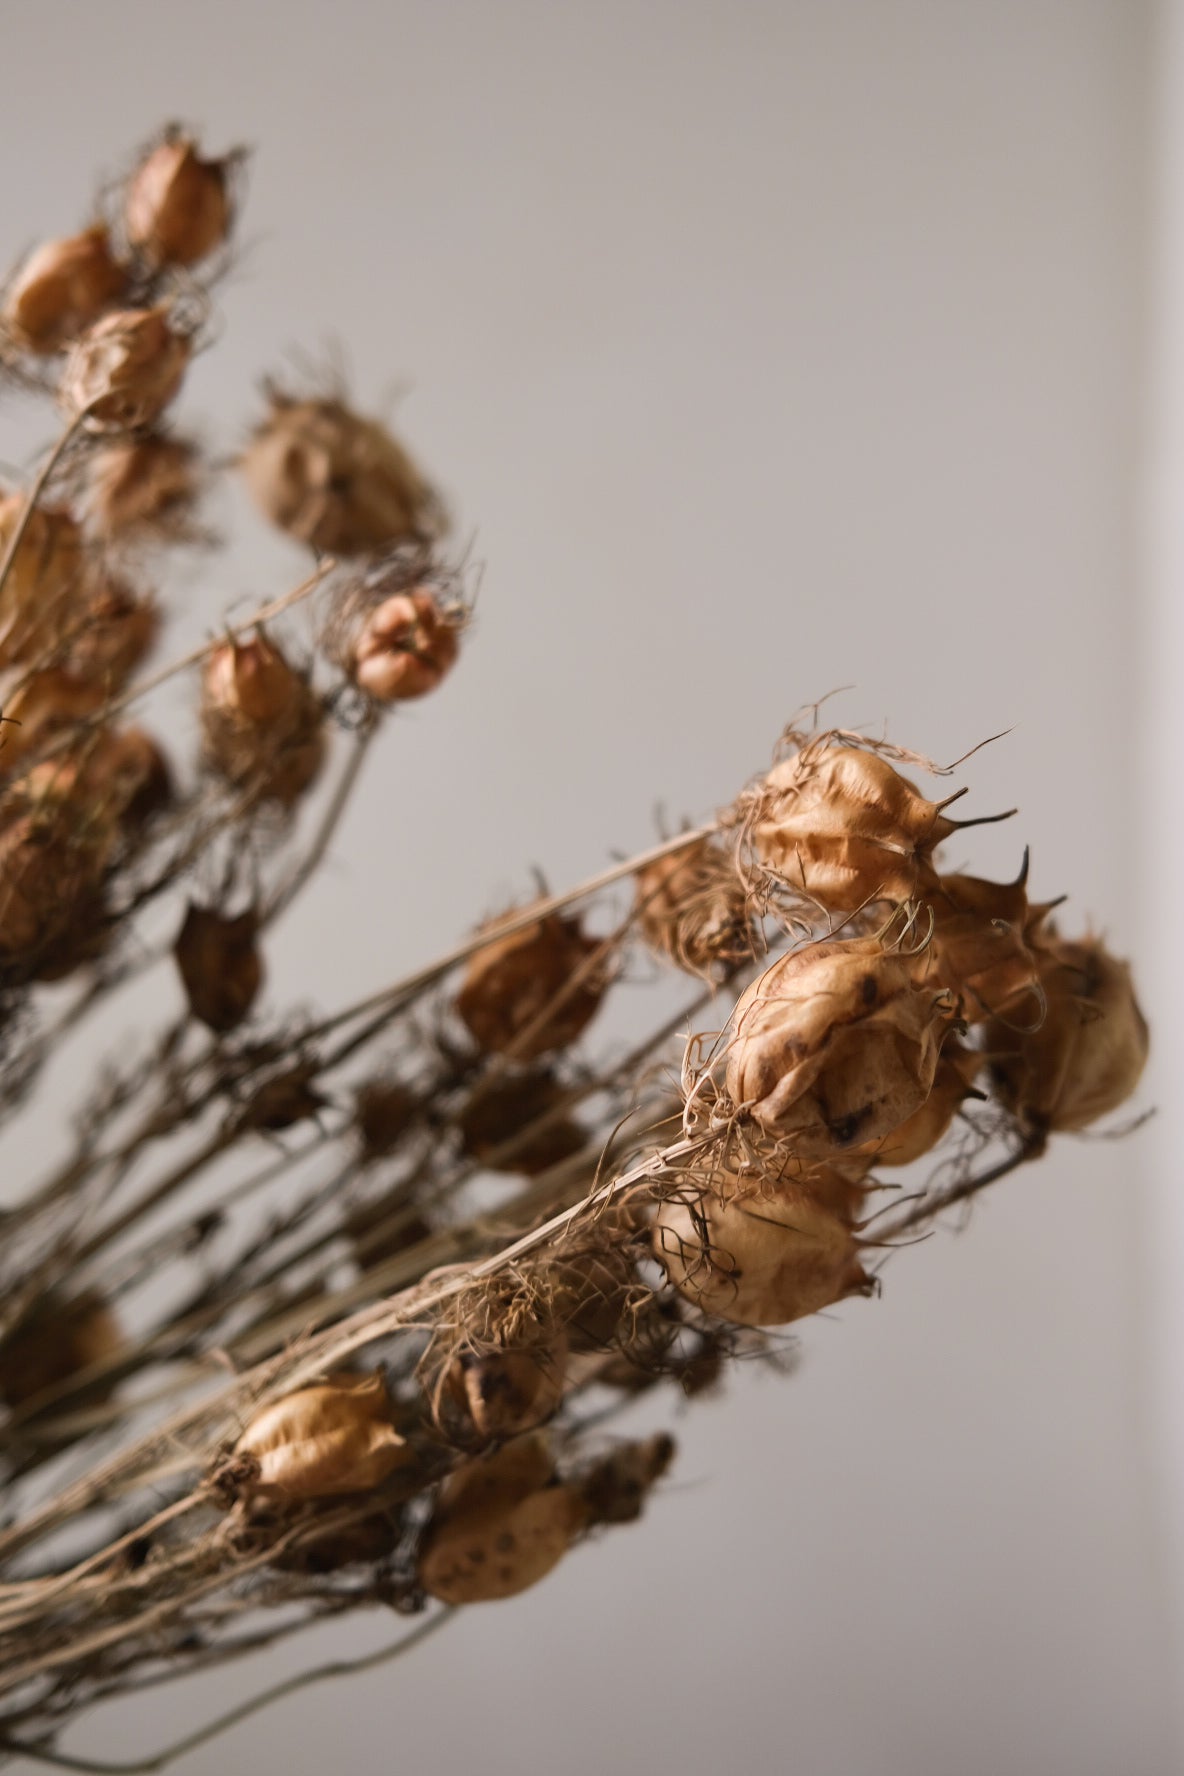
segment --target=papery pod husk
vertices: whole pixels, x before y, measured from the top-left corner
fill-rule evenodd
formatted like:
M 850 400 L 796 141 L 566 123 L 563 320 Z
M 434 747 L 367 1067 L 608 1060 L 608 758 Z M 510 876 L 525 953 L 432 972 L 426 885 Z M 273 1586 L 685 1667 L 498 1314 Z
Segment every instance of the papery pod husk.
M 503 1441 L 539 1427 L 555 1414 L 563 1399 L 568 1353 L 567 1338 L 558 1330 L 549 1339 L 516 1349 L 460 1352 L 450 1363 L 444 1378 L 444 1388 L 451 1412 L 436 1413 L 446 1429 L 449 1416 L 459 1417 L 480 1442 Z
M 852 1295 L 870 1293 L 873 1283 L 859 1261 L 859 1244 L 850 1228 L 797 1189 L 770 1188 L 759 1181 L 736 1178 L 660 1203 L 653 1225 L 653 1251 L 673 1288 L 700 1311 L 737 1325 L 776 1327 L 820 1311 Z
M 586 1131 L 572 1116 L 559 1113 L 569 1093 L 550 1071 L 537 1068 L 529 1071 L 502 1073 L 477 1083 L 458 1111 L 456 1120 L 464 1153 L 495 1171 L 536 1177 L 584 1148 L 588 1139 Z
M 0 665 L 48 664 L 48 657 L 84 622 L 93 581 L 82 529 L 65 508 L 34 506 L 0 593 Z M 11 537 L 21 521 L 26 502 L 23 495 L 13 493 L 0 498 L 0 555 L 6 550 Z
M 552 914 L 520 930 L 490 941 L 470 957 L 455 1002 L 457 1013 L 481 1052 L 510 1055 L 526 1063 L 573 1044 L 586 1029 L 599 1009 L 610 980 L 611 966 L 607 958 L 591 961 L 602 941 L 584 934 L 578 918 Z
M 343 1376 L 290 1393 L 263 1409 L 252 1419 L 234 1446 L 233 1457 L 252 1464 L 248 1488 L 253 1497 L 275 1496 L 292 1502 L 373 1491 L 410 1459 L 405 1441 L 394 1428 L 391 1402 L 381 1373 L 366 1376 Z
M 111 933 L 102 908 L 105 875 L 119 840 L 115 819 L 86 819 L 64 804 L 41 803 L 6 820 L 0 827 L 0 965 L 16 969 L 26 978 L 59 979 L 100 954 Z
M 371 610 L 359 625 L 349 652 L 348 671 L 354 683 L 379 703 L 415 700 L 437 689 L 458 658 L 461 621 L 459 614 L 444 607 L 430 589 L 413 589 L 393 594 Z
M 198 448 L 191 440 L 162 431 L 147 431 L 101 441 L 86 463 L 85 510 L 88 529 L 105 545 L 176 544 L 198 540 L 200 533 L 194 521 L 194 511 L 203 490 L 203 466 Z
M 269 410 L 241 455 L 240 466 L 251 495 L 264 515 L 284 532 L 320 553 L 343 557 L 363 555 L 409 542 L 426 542 L 440 535 L 447 525 L 442 501 L 407 452 L 380 423 L 354 414 L 342 400 L 333 397 L 296 399 L 269 385 Z
M 929 1095 L 916 1111 L 889 1134 L 856 1150 L 877 1168 L 908 1165 L 930 1153 L 946 1135 L 961 1105 L 975 1090 L 975 1082 L 983 1068 L 984 1056 L 949 1037 L 942 1049 Z
M 71 420 L 80 420 L 88 432 L 128 431 L 155 423 L 178 394 L 192 354 L 192 339 L 173 328 L 168 304 L 151 308 L 118 310 L 99 319 L 80 336 L 67 358 L 58 390 L 59 402 Z
M 56 667 L 31 674 L 4 703 L 4 723 L 0 727 L 0 774 L 13 774 L 46 747 L 98 714 L 107 699 L 100 687 L 86 683 Z
M 923 1104 L 931 1091 L 942 1042 L 954 1018 L 950 996 L 917 984 L 909 957 L 870 937 L 819 941 L 782 956 L 740 995 L 726 1054 L 726 1090 L 733 1104 L 772 1137 L 785 1140 L 799 1159 L 840 1160 L 846 1152 L 891 1133 Z
M 218 1035 L 235 1029 L 248 1016 L 264 980 L 264 963 L 257 943 L 259 920 L 254 908 L 232 916 L 191 902 L 174 948 L 174 956 L 192 1015 Z
M 1000 1019 L 987 1024 L 984 1040 L 998 1094 L 1029 1136 L 1039 1139 L 1050 1132 L 1080 1131 L 1121 1106 L 1136 1091 L 1149 1050 L 1149 1030 L 1134 993 L 1129 964 L 1113 956 L 1096 937 L 1075 941 L 1049 935 L 1038 949 L 1039 977 L 1046 1004 L 1044 1019 L 1036 1029 L 1020 1029 Z
M 154 647 L 160 628 L 160 614 L 154 603 L 121 583 L 112 582 L 95 587 L 80 614 L 80 626 L 68 641 L 62 656 L 62 667 L 81 683 L 93 685 L 110 697 L 120 692 Z
M 465 1463 L 443 1482 L 421 1545 L 416 1569 L 420 1585 L 428 1594 L 449 1605 L 498 1600 L 521 1593 L 550 1573 L 588 1522 L 588 1508 L 575 1487 L 553 1483 L 554 1465 L 544 1440 L 518 1439 L 490 1456 Z
M 1018 880 L 1004 884 L 960 874 L 941 877 L 926 905 L 934 921 L 929 942 L 917 959 L 919 977 L 949 989 L 957 999 L 960 1016 L 969 1024 L 981 1023 L 994 1016 L 1023 1024 L 1038 1021 L 1041 1005 L 1036 953 L 1040 930 L 1054 903 L 1032 907 L 1026 893 L 1027 858 Z
M 109 1304 L 97 1292 L 90 1290 L 70 1299 L 52 1291 L 0 1342 L 0 1398 L 13 1411 L 27 1406 L 44 1394 L 48 1395 L 98 1365 L 118 1355 L 124 1345 L 124 1335 Z M 114 1389 L 115 1380 L 106 1378 L 95 1383 L 94 1398 L 107 1398 Z
M 660 1433 L 638 1441 L 624 1443 L 584 1470 L 575 1480 L 592 1523 L 622 1523 L 635 1521 L 641 1517 L 648 1493 L 668 1469 L 676 1453 L 675 1441 L 669 1435 Z
M 649 947 L 681 969 L 705 977 L 750 959 L 757 953 L 760 939 L 747 890 L 738 873 L 734 856 L 709 837 L 692 846 L 658 859 L 638 871 L 635 880 L 635 902 L 638 930 Z
M 230 640 L 210 655 L 203 677 L 201 716 L 204 755 L 209 765 L 229 783 L 249 796 L 275 801 L 287 809 L 312 785 L 323 764 L 326 752 L 325 711 L 307 679 L 289 663 L 277 645 L 260 632 L 248 641 Z
M 11 278 L 0 305 L 0 324 L 16 347 L 38 354 L 50 354 L 64 348 L 126 294 L 128 271 L 113 257 L 107 227 L 97 223 L 74 236 L 48 241 L 34 250 Z
M 860 746 L 838 743 L 841 737 L 824 733 L 775 766 L 738 804 L 737 814 L 761 863 L 793 891 L 836 913 L 853 913 L 874 900 L 904 903 L 934 886 L 933 851 L 957 826 L 941 812 L 944 804 L 930 801 L 880 753 Z
M 124 195 L 123 224 L 128 244 L 152 267 L 176 266 L 188 269 L 227 242 L 233 219 L 229 174 L 238 156 L 220 160 L 201 158 L 197 142 L 174 128 L 143 157 L 130 176 Z
M 72 819 L 80 831 L 105 833 L 114 825 L 124 839 L 137 834 L 146 821 L 169 804 L 173 794 L 171 774 L 165 756 L 153 738 L 140 728 L 95 727 L 71 744 L 12 779 L 6 793 L 8 806 L 51 818 Z
M 282 1515 L 276 1525 L 277 1536 L 283 1538 L 283 1546 L 268 1563 L 279 1571 L 311 1575 L 325 1575 L 353 1566 L 373 1567 L 393 1554 L 401 1539 L 405 1523 L 404 1512 L 398 1503 L 385 1503 L 374 1509 L 359 1510 L 345 1522 L 331 1522 L 341 1516 L 342 1506 L 339 1499 L 320 1506 L 315 1515 L 294 1540 L 290 1538 L 290 1523 Z M 323 1529 L 318 1529 L 318 1517 L 329 1520 Z

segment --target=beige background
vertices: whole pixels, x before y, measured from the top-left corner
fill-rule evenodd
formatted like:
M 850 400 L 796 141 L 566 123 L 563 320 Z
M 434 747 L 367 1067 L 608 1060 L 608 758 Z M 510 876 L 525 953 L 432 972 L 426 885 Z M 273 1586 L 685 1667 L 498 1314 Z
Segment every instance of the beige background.
M 402 382 L 398 423 L 456 500 L 486 568 L 473 644 L 444 692 L 393 730 L 320 885 L 276 937 L 276 997 L 341 1001 L 448 942 L 541 866 L 563 885 L 652 833 L 652 807 L 707 812 L 761 764 L 796 706 L 842 684 L 840 713 L 945 759 L 1010 726 L 967 770 L 976 813 L 1021 803 L 1020 819 L 966 848 L 985 873 L 1011 873 L 1030 839 L 1037 895 L 1061 892 L 1156 975 L 1132 882 L 1141 674 L 1135 611 L 1147 271 L 1148 9 L 1098 0 L 791 0 L 746 4 L 413 0 L 272 6 L 41 2 L 5 18 L 6 251 L 79 222 L 94 177 L 169 114 L 201 123 L 211 144 L 256 142 L 244 261 L 222 298 L 226 336 L 192 376 L 186 407 L 221 444 L 242 435 L 252 378 L 296 347 L 341 340 L 363 402 Z M 607 1536 L 522 1600 L 474 1612 L 403 1665 L 299 1697 L 180 1765 L 183 1776 L 217 1770 L 587 1773 L 736 1768 L 801 1776 L 1165 1776 L 1177 1767 L 1165 1450 L 1171 1359 L 1152 1356 L 1144 1139 L 1123 1147 L 1082 1141 L 997 1192 L 962 1238 L 942 1237 L 891 1261 L 882 1298 L 808 1325 L 795 1379 L 739 1374 L 726 1398 L 685 1415 L 677 1471 L 643 1527 Z M 287 1666 L 278 1662 L 101 1713 L 66 1742 L 99 1757 L 145 1752 Z M 235 564 L 177 587 L 185 634 L 294 580 L 300 559 L 236 509 L 243 533 Z M 399 1625 L 375 1616 L 303 1649 L 310 1660 L 380 1645 Z M 1 420 L 0 451 L 25 458 L 42 423 L 19 406 Z

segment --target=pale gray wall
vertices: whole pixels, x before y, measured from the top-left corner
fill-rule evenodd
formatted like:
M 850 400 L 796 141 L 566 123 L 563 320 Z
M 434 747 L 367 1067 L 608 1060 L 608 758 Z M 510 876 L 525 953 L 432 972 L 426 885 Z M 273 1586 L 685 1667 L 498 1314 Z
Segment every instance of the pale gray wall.
M 844 719 L 890 720 L 893 737 L 944 758 L 1013 726 L 968 768 L 977 812 L 1021 803 L 1021 819 L 966 848 L 986 873 L 1010 871 L 1032 841 L 1037 894 L 1073 890 L 1073 911 L 1139 954 L 1131 881 L 1134 505 L 1143 298 L 1146 8 L 1119 0 L 796 0 L 765 4 L 408 0 L 274 6 L 43 2 L 7 16 L 1 133 L 10 246 L 74 223 L 91 174 L 172 113 L 258 144 L 242 270 L 225 294 L 226 338 L 193 375 L 187 407 L 225 439 L 247 413 L 246 383 L 292 345 L 340 338 L 364 400 L 406 378 L 401 424 L 471 522 L 486 572 L 473 643 L 447 689 L 390 735 L 321 884 L 276 938 L 274 980 L 336 1003 L 448 942 L 540 864 L 563 884 L 650 835 L 652 803 L 705 812 L 758 767 L 794 707 L 840 684 Z M 1081 1142 L 998 1191 L 964 1238 L 938 1238 L 890 1263 L 883 1297 L 807 1326 L 798 1377 L 737 1376 L 727 1399 L 686 1415 L 678 1471 L 644 1527 L 607 1536 L 528 1597 L 468 1616 L 405 1666 L 307 1694 L 182 1764 L 183 1774 L 229 1769 L 535 1773 L 738 1769 L 801 1776 L 1168 1776 L 1175 1658 L 1150 1463 L 1139 1149 Z M 102 1756 L 145 1751 L 263 1679 L 259 1671 L 101 1715 L 67 1742 Z M 185 591 L 193 632 L 229 597 L 264 597 L 296 576 L 299 560 L 248 524 L 235 569 Z M 396 1625 L 376 1619 L 321 1638 L 312 1657 L 378 1644 Z

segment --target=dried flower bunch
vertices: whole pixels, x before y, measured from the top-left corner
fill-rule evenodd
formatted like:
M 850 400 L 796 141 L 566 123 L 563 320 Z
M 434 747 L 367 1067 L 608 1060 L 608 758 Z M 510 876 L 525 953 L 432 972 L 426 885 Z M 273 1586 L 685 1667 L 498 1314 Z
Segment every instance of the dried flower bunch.
M 64 424 L 29 484 L 0 497 L 0 1114 L 38 1116 L 40 1068 L 99 1017 L 114 1039 L 56 1166 L 14 1193 L 5 1210 L 0 1335 L 4 1517 L 0 1533 L 0 1749 L 54 1761 L 56 1733 L 98 1700 L 221 1663 L 366 1604 L 442 1622 L 452 1607 L 510 1597 L 544 1578 L 576 1543 L 636 1518 L 674 1455 L 669 1436 L 611 1434 L 616 1415 L 669 1387 L 690 1398 L 718 1384 L 732 1355 L 783 1351 L 769 1332 L 876 1288 L 894 1242 L 1128 1101 L 1140 1078 L 1148 1040 L 1127 967 L 1095 936 L 1066 936 L 1020 875 L 1005 885 L 943 870 L 956 793 L 929 799 L 913 781 L 927 761 L 853 732 L 790 730 L 774 765 L 714 818 L 562 895 L 542 894 L 480 926 L 451 954 L 357 1003 L 293 1013 L 300 986 L 268 978 L 268 937 L 323 860 L 363 764 L 406 702 L 436 695 L 462 657 L 469 606 L 464 572 L 447 558 L 445 503 L 403 445 L 334 390 L 264 387 L 264 409 L 234 461 L 262 515 L 312 555 L 306 579 L 253 613 L 166 667 L 146 664 L 168 621 L 162 592 L 172 554 L 214 547 L 200 513 L 217 464 L 173 418 L 189 362 L 207 344 L 216 280 L 231 260 L 244 164 L 171 127 L 143 151 L 79 232 L 38 247 L 0 294 L 0 358 L 13 382 L 56 403 Z M 596 1040 L 597 1014 L 643 954 L 687 976 L 686 1002 L 624 1052 Z M 174 971 L 176 1014 L 129 1048 L 118 1018 L 121 991 L 151 968 Z M 200 723 L 197 756 L 171 759 L 149 725 L 155 692 L 184 673 Z M 690 1040 L 678 1084 L 667 1067 L 678 1032 L 713 1022 L 723 1033 Z M 901 1166 L 928 1168 L 910 1195 L 883 1195 Z

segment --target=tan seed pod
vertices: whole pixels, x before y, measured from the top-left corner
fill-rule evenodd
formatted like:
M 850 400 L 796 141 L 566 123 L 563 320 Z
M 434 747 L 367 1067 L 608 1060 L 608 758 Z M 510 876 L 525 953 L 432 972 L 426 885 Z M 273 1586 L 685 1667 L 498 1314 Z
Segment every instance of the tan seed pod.
M 358 1513 L 347 1522 L 321 1528 L 317 1519 L 339 1517 L 342 1507 L 339 1501 L 323 1507 L 293 1542 L 288 1536 L 289 1522 L 282 1516 L 277 1527 L 283 1534 L 283 1545 L 270 1564 L 282 1571 L 318 1575 L 330 1573 L 355 1565 L 375 1566 L 395 1552 L 403 1531 L 403 1514 L 399 1506 L 394 1504 Z
M 579 1491 L 588 1509 L 590 1520 L 595 1523 L 621 1523 L 635 1521 L 641 1516 L 648 1493 L 668 1469 L 676 1453 L 676 1445 L 670 1435 L 658 1434 L 642 1440 L 623 1444 L 585 1471 L 578 1481 Z
M 265 966 L 257 945 L 258 915 L 253 909 L 229 918 L 216 910 L 190 903 L 173 952 L 191 1013 L 216 1034 L 226 1034 L 246 1019 L 263 983 Z
M 202 465 L 197 447 L 188 439 L 162 432 L 149 432 L 109 439 L 96 448 L 88 461 L 85 490 L 88 527 L 106 544 L 190 541 L 197 535 L 191 516 L 202 491 Z
M 413 1123 L 420 1108 L 420 1098 L 410 1088 L 397 1079 L 378 1078 L 360 1085 L 355 1096 L 355 1125 L 364 1163 L 388 1156 L 396 1150 Z
M 208 763 L 231 784 L 257 796 L 291 806 L 313 783 L 326 757 L 324 708 L 304 675 L 291 666 L 279 648 L 261 631 L 247 641 L 230 640 L 210 654 L 203 678 L 201 712 L 204 751 Z
M 68 345 L 126 293 L 127 271 L 112 256 L 107 228 L 99 223 L 71 237 L 50 241 L 37 248 L 22 265 L 4 293 L 0 321 L 16 346 L 38 354 L 51 354 Z
M 380 703 L 414 700 L 436 689 L 453 665 L 458 655 L 460 626 L 456 617 L 444 608 L 430 590 L 412 590 L 390 596 L 371 610 L 362 623 L 351 650 L 350 673 L 357 686 Z
M 110 582 L 96 586 L 85 602 L 77 631 L 70 638 L 62 655 L 62 665 L 75 679 L 101 687 L 106 695 L 113 695 L 122 690 L 153 648 L 160 630 L 160 614 L 155 604 L 119 582 Z
M 522 1593 L 553 1570 L 588 1520 L 588 1508 L 574 1487 L 547 1483 L 553 1466 L 544 1454 L 541 1463 L 536 1446 L 523 1451 L 518 1441 L 485 1459 L 466 1463 L 444 1481 L 418 1557 L 418 1579 L 426 1593 L 450 1605 L 496 1600 Z
M 445 1389 L 452 1407 L 460 1412 L 482 1441 L 502 1441 L 540 1426 L 556 1412 L 563 1398 L 567 1357 L 567 1342 L 560 1334 L 543 1343 L 527 1348 L 484 1352 L 464 1352 L 451 1362 L 445 1378 Z
M 732 1323 L 760 1327 L 778 1326 L 820 1311 L 851 1295 L 870 1293 L 871 1281 L 859 1262 L 859 1246 L 849 1227 L 798 1191 L 746 1188 L 742 1179 L 732 1179 L 724 1190 L 704 1189 L 690 1202 L 673 1198 L 661 1204 L 653 1226 L 653 1251 L 676 1291 L 702 1311 Z
M 586 1145 L 587 1133 L 571 1116 L 559 1113 L 568 1093 L 551 1072 L 538 1068 L 520 1073 L 503 1073 L 477 1085 L 456 1116 L 465 1154 L 499 1172 L 535 1176 L 577 1153 Z
M 83 828 L 115 824 L 127 832 L 134 832 L 172 799 L 172 783 L 167 761 L 157 743 L 143 729 L 96 728 L 76 745 L 38 763 L 12 781 L 8 793 L 14 804 L 20 803 L 31 809 L 68 808 Z
M 173 329 L 167 304 L 147 309 L 124 309 L 105 315 L 80 336 L 66 361 L 59 389 L 59 402 L 71 419 L 81 419 L 87 430 L 98 432 L 131 430 L 153 424 L 178 394 L 192 353 L 191 339 Z
M 747 1112 L 768 1135 L 786 1139 L 798 1158 L 832 1160 L 858 1145 L 887 1136 L 923 1104 L 932 1089 L 939 1052 L 953 1016 L 949 995 L 917 985 L 908 957 L 888 949 L 875 937 L 811 943 L 779 959 L 743 993 L 735 1009 L 726 1063 L 726 1088 L 734 1104 Z
M 441 534 L 446 525 L 440 499 L 402 446 L 378 423 L 355 414 L 340 399 L 295 399 L 269 388 L 270 409 L 239 459 L 248 489 L 263 514 L 288 535 L 322 553 L 345 557 L 367 554 L 408 542 L 429 540 Z
M 124 1344 L 123 1334 L 109 1305 L 93 1290 L 67 1300 L 52 1291 L 43 1297 L 32 1314 L 24 1320 L 0 1344 L 0 1398 L 13 1411 L 81 1376 L 86 1371 L 118 1355 Z M 96 1389 L 105 1398 L 115 1384 L 107 1380 Z
M 202 159 L 195 141 L 178 131 L 172 131 L 142 159 L 128 181 L 124 203 L 124 227 L 128 242 L 150 265 L 189 267 L 202 260 L 227 240 L 232 220 L 227 161 Z
M 1033 1022 L 1041 1008 L 1035 947 L 1039 941 L 1039 930 L 1055 903 L 1030 907 L 1026 891 L 1028 855 L 1016 881 L 1002 884 L 965 875 L 943 876 L 926 904 L 934 922 L 930 942 L 917 960 L 920 976 L 953 992 L 958 1001 L 960 1015 L 971 1025 L 995 1016 L 1022 1024 Z
M 394 1428 L 390 1400 L 380 1372 L 367 1377 L 341 1378 L 291 1393 L 260 1411 L 235 1444 L 234 1457 L 249 1458 L 258 1465 L 249 1484 L 252 1496 L 270 1495 L 295 1502 L 374 1490 L 408 1459 L 407 1445 Z
M 1039 978 L 1047 1006 L 1039 1028 L 1024 1030 L 1000 1020 L 987 1025 L 985 1042 L 999 1094 L 1029 1134 L 1038 1137 L 1050 1132 L 1082 1130 L 1123 1104 L 1136 1089 L 1148 1055 L 1150 1033 L 1135 996 L 1129 964 L 1111 955 L 1099 939 L 1067 940 L 1055 936 L 1044 940 L 1038 952 Z
M 635 898 L 639 931 L 647 945 L 677 966 L 697 975 L 710 975 L 720 967 L 747 961 L 756 953 L 759 939 L 746 891 L 731 856 L 715 842 L 705 837 L 692 847 L 658 859 L 636 873 Z
M 114 821 L 81 819 L 68 805 L 47 803 L 6 822 L 0 830 L 0 962 L 43 980 L 59 979 L 99 953 L 109 934 L 101 915 L 102 883 L 118 837 Z
M 975 1089 L 975 1081 L 983 1066 L 983 1055 L 960 1044 L 951 1038 L 947 1040 L 940 1055 L 929 1095 L 916 1111 L 889 1134 L 862 1145 L 857 1151 L 876 1167 L 892 1167 L 910 1164 L 931 1152 L 945 1136 L 960 1106 Z
M 457 1013 L 480 1050 L 486 1053 L 510 1054 L 527 1063 L 574 1043 L 597 1013 L 609 983 L 608 962 L 591 962 L 600 941 L 584 935 L 578 919 L 552 914 L 514 933 L 491 940 L 470 958 L 455 1002 Z
M 31 665 L 51 653 L 84 621 L 91 584 L 81 528 L 66 509 L 37 506 L 30 515 L 0 595 L 0 665 Z M 25 510 L 25 496 L 13 494 L 0 498 L 0 555 L 6 550 Z

